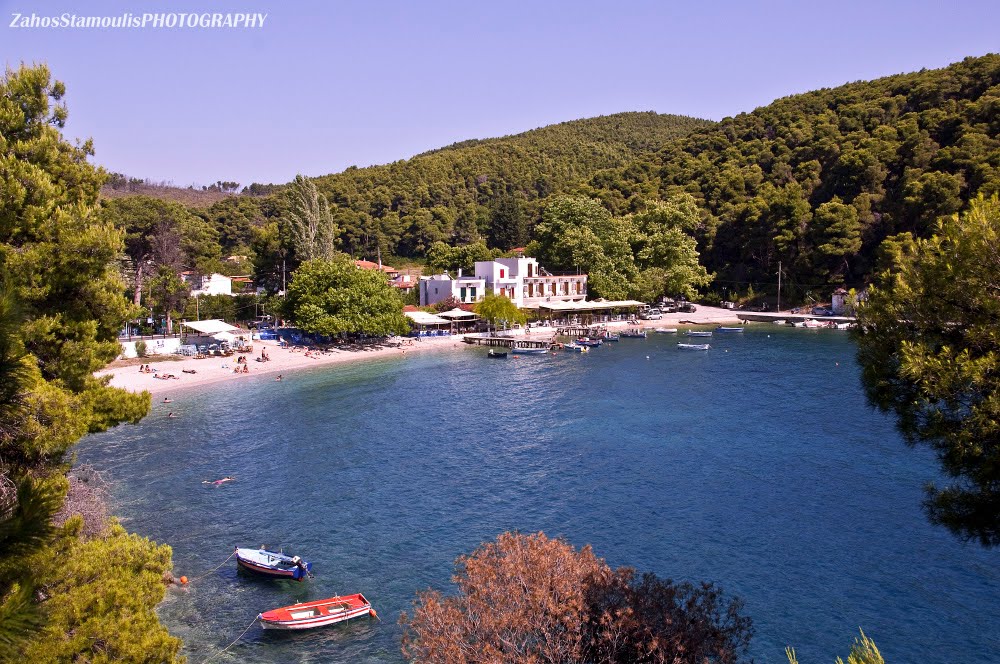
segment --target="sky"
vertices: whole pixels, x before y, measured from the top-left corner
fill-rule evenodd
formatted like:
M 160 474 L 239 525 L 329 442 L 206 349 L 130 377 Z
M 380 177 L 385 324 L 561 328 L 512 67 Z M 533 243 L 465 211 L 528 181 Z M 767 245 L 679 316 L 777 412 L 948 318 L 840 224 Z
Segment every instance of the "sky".
M 461 140 L 507 135 L 562 121 L 625 111 L 659 111 L 717 120 L 752 110 L 785 95 L 908 71 L 941 67 L 966 57 L 1000 51 L 996 1 L 823 2 L 629 1 L 545 1 L 331 0 L 324 2 L 285 0 L 130 2 L 0 0 L 0 58 L 7 67 L 44 62 L 67 87 L 67 137 L 94 139 L 95 162 L 112 171 L 182 186 L 216 182 L 288 182 L 298 173 L 313 176 L 402 159 Z M 96 29 L 10 28 L 16 14 L 116 16 L 129 13 L 266 13 L 262 29 Z

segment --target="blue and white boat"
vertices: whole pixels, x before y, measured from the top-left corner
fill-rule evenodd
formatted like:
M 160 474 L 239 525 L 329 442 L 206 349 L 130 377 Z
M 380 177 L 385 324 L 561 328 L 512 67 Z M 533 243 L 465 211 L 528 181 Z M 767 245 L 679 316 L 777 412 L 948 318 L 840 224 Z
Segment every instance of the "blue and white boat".
M 693 350 L 706 350 L 706 351 L 710 349 L 710 344 L 694 344 L 678 343 L 677 347 L 680 349 Z
M 569 343 L 563 344 L 563 349 L 567 351 L 581 353 L 589 352 L 589 348 L 583 345 L 571 342 Z
M 309 576 L 311 569 L 311 563 L 304 561 L 298 556 L 290 556 L 281 552 L 270 551 L 263 548 L 257 549 L 241 548 L 237 547 L 234 552 L 239 567 L 252 572 L 266 576 L 302 581 Z
M 679 330 L 676 328 L 657 327 L 653 330 L 658 334 L 676 334 Z
M 619 342 L 620 338 L 620 334 L 615 334 L 607 332 L 602 337 L 603 341 L 610 342 Z
M 603 343 L 601 339 L 597 339 L 586 337 L 579 337 L 575 343 L 583 346 L 594 347 L 600 346 Z
M 546 354 L 549 352 L 549 348 L 539 347 L 519 347 L 515 345 L 515 346 L 511 348 L 511 352 L 516 355 L 537 355 Z
M 730 333 L 740 333 L 744 332 L 744 327 L 740 326 L 738 327 L 734 327 L 720 326 L 715 330 L 721 333 L 723 332 Z
M 711 337 L 714 333 L 711 331 L 700 331 L 690 330 L 686 332 L 686 336 L 691 337 Z
M 639 329 L 632 329 L 630 330 L 625 330 L 620 333 L 620 337 L 625 338 L 646 338 L 647 334 L 645 330 Z

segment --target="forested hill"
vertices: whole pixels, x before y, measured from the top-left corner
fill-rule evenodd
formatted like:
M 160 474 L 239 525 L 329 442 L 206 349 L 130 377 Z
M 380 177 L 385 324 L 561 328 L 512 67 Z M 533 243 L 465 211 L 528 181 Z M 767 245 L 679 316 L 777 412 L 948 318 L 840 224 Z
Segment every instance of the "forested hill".
M 618 214 L 679 190 L 691 192 L 707 210 L 699 239 L 704 264 L 719 274 L 718 284 L 732 289 L 775 282 L 780 260 L 786 276 L 801 292 L 830 283 L 856 282 L 872 270 L 878 246 L 885 238 L 903 232 L 927 234 L 938 216 L 954 214 L 978 193 L 989 195 L 1000 189 L 1000 55 L 966 59 L 947 68 L 893 76 L 784 98 L 750 113 L 738 115 L 674 141 L 648 159 L 640 159 L 626 167 L 600 173 L 591 178 L 589 191 Z
M 373 254 L 377 246 L 384 253 L 421 256 L 434 241 L 464 244 L 485 236 L 494 245 L 507 247 L 527 241 L 528 221 L 537 217 L 536 201 L 586 180 L 599 170 L 622 166 L 693 130 L 710 125 L 708 121 L 681 116 L 633 112 L 567 122 L 503 138 L 467 141 L 387 165 L 348 169 L 344 172 L 316 178 L 316 185 L 336 206 L 344 251 L 357 255 Z

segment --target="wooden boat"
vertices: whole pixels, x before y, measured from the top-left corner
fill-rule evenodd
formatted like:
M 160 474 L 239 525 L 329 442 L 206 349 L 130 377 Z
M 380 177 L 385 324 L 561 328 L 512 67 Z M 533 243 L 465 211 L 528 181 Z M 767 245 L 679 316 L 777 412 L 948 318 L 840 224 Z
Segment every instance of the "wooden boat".
M 696 344 L 678 343 L 677 346 L 679 349 L 696 350 L 710 350 L 710 344 Z
M 732 333 L 740 333 L 744 332 L 744 327 L 741 326 L 735 327 L 720 326 L 715 330 L 719 332 Z
M 599 346 L 603 343 L 601 339 L 593 339 L 589 337 L 581 337 L 576 340 L 577 344 L 590 347 L 595 347 Z
M 241 548 L 237 547 L 235 551 L 238 566 L 252 572 L 267 576 L 302 581 L 308 576 L 311 570 L 311 564 L 296 556 L 290 556 L 280 552 L 269 551 L 263 548 L 257 549 Z
M 686 332 L 686 336 L 691 337 L 711 337 L 713 333 L 712 331 L 699 331 L 689 330 Z
M 361 593 L 339 596 L 277 608 L 258 614 L 263 629 L 294 630 L 308 629 L 332 624 L 367 615 L 377 617 L 368 600 Z
M 516 347 L 516 346 L 511 349 L 514 354 L 519 355 L 537 355 L 544 354 L 548 353 L 548 349 L 543 347 L 542 348 L 528 347 Z
M 659 327 L 654 329 L 654 332 L 661 334 L 676 334 L 679 330 L 676 328 L 667 328 Z
M 507 352 L 501 352 L 491 349 L 488 353 L 487 357 L 494 359 L 505 359 L 509 356 Z
M 563 349 L 567 351 L 581 353 L 589 352 L 589 347 L 580 344 L 574 343 L 567 343 L 563 345 Z
M 639 329 L 635 329 L 631 330 L 625 330 L 620 333 L 620 338 L 646 338 L 647 334 L 645 330 Z
M 620 338 L 620 334 L 614 334 L 607 332 L 602 337 L 603 341 L 610 342 L 619 342 Z

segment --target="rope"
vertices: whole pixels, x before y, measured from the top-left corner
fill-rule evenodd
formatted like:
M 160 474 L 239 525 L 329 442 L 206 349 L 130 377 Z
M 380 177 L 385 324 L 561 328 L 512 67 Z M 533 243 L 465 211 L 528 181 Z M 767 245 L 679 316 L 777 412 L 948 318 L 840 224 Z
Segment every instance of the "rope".
M 234 641 L 224 648 L 206 659 L 201 664 L 205 664 L 215 658 L 232 648 L 250 629 L 257 621 L 259 616 L 254 618 L 244 631 Z
M 188 582 L 189 584 L 201 579 L 217 571 L 224 565 L 236 554 L 236 550 L 234 549 L 233 553 L 230 554 L 230 556 L 214 569 L 199 576 L 189 580 Z

